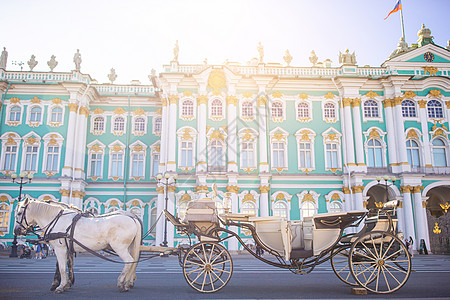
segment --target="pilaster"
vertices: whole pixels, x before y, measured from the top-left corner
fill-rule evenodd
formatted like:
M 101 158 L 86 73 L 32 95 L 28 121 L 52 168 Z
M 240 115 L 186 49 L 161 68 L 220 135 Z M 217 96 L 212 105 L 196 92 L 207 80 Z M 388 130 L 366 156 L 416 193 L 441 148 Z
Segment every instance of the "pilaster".
M 353 113 L 354 135 L 355 143 L 356 159 L 357 167 L 358 171 L 367 172 L 367 167 L 365 163 L 364 155 L 363 136 L 362 131 L 361 116 L 361 112 L 360 108 L 361 100 L 360 98 L 353 98 L 352 101 Z
M 399 172 L 398 167 L 399 166 L 397 156 L 397 151 L 395 135 L 395 130 L 394 119 L 392 110 L 393 102 L 395 100 L 387 98 L 388 99 L 383 100 L 384 107 L 385 113 L 386 128 L 387 134 L 387 144 L 389 153 L 388 160 L 388 166 L 391 167 L 392 171 L 396 173 Z
M 197 99 L 198 109 L 198 118 L 197 116 L 198 121 L 197 126 L 198 130 L 197 149 L 197 164 L 196 168 L 197 172 L 206 172 L 207 170 L 206 155 L 207 151 L 206 140 L 207 140 L 206 135 L 206 127 L 207 111 L 207 107 L 206 107 L 208 99 L 207 95 L 199 95 Z
M 237 131 L 236 133 L 237 127 L 237 115 L 236 110 L 237 100 L 236 96 L 230 95 L 226 98 L 227 104 L 227 124 L 228 134 L 227 141 L 228 145 L 227 153 L 228 157 L 227 164 L 227 172 L 238 172 L 237 157 Z
M 168 130 L 168 154 L 167 161 L 166 170 L 170 172 L 176 172 L 176 139 L 177 109 L 177 105 L 179 98 L 177 94 L 173 94 L 169 96 L 169 107 Z
M 413 206 L 412 204 L 411 193 L 412 187 L 408 185 L 407 186 L 403 185 L 400 189 L 403 194 L 403 209 L 405 225 L 405 238 L 409 238 L 410 236 L 414 240 L 414 244 L 416 244 L 416 238 L 414 224 Z
M 419 111 L 419 117 L 421 126 L 422 136 L 423 146 L 424 156 L 423 154 L 424 159 L 424 163 L 425 167 L 432 167 L 431 154 L 430 140 L 428 130 L 427 110 L 426 107 L 427 101 L 425 100 L 420 100 L 418 101 Z

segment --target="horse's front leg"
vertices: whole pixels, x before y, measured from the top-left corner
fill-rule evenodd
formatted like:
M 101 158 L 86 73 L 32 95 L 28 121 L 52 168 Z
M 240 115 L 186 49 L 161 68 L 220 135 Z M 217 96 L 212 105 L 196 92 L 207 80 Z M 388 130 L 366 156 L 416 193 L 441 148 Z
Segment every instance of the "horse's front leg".
M 61 277 L 59 270 L 58 263 L 57 261 L 56 264 L 56 268 L 53 282 L 51 286 L 50 291 L 54 291 L 56 288 L 56 287 L 60 285 Z
M 68 253 L 68 259 L 67 257 L 68 262 L 68 266 L 69 278 L 71 286 L 73 286 L 75 282 L 75 277 L 73 269 L 74 265 L 73 257 L 73 253 Z
M 61 280 L 59 286 L 55 289 L 55 293 L 61 293 L 69 288 L 70 288 L 70 282 L 67 273 L 67 250 L 64 244 L 60 245 L 58 245 L 54 247 L 59 269 L 60 277 L 61 275 Z

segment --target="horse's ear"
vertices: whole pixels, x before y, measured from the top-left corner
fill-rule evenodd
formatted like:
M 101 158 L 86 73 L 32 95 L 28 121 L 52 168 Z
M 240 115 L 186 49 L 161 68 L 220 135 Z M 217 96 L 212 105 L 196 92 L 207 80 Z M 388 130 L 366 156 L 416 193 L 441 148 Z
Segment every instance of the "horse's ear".
M 23 205 L 27 205 L 29 202 L 29 198 L 27 197 L 22 201 L 23 203 Z

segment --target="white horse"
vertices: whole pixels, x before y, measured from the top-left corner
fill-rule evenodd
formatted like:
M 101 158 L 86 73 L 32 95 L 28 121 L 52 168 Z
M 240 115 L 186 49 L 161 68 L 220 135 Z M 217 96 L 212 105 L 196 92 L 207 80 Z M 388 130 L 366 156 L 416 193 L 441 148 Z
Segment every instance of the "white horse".
M 26 235 L 33 227 L 38 226 L 45 232 L 44 238 L 49 239 L 49 243 L 55 251 L 61 278 L 59 286 L 55 289 L 55 293 L 61 293 L 70 288 L 71 283 L 67 275 L 67 258 L 70 251 L 71 240 L 76 241 L 72 244 L 74 252 L 86 252 L 86 248 L 95 251 L 110 249 L 115 251 L 125 264 L 119 277 L 117 286 L 121 292 L 127 291 L 134 286 L 134 281 L 136 277 L 136 269 L 140 254 L 140 247 L 142 235 L 142 226 L 135 216 L 126 212 L 109 214 L 97 217 L 82 217 L 72 226 L 73 221 L 78 212 L 50 203 L 38 200 L 30 200 L 28 198 L 18 204 L 16 211 L 16 224 L 14 230 L 15 235 Z M 73 238 L 69 237 L 73 226 Z

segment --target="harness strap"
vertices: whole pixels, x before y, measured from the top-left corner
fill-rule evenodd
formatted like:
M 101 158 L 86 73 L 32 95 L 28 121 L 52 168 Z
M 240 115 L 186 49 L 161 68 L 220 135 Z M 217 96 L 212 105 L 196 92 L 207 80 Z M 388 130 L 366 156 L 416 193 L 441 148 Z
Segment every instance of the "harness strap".
M 74 238 L 74 232 L 76 223 L 80 220 L 82 216 L 81 214 L 77 214 L 72 220 L 72 224 L 70 225 L 68 229 L 70 228 L 70 232 L 69 237 L 70 242 L 69 249 L 68 249 L 70 253 L 75 253 L 73 246 Z

